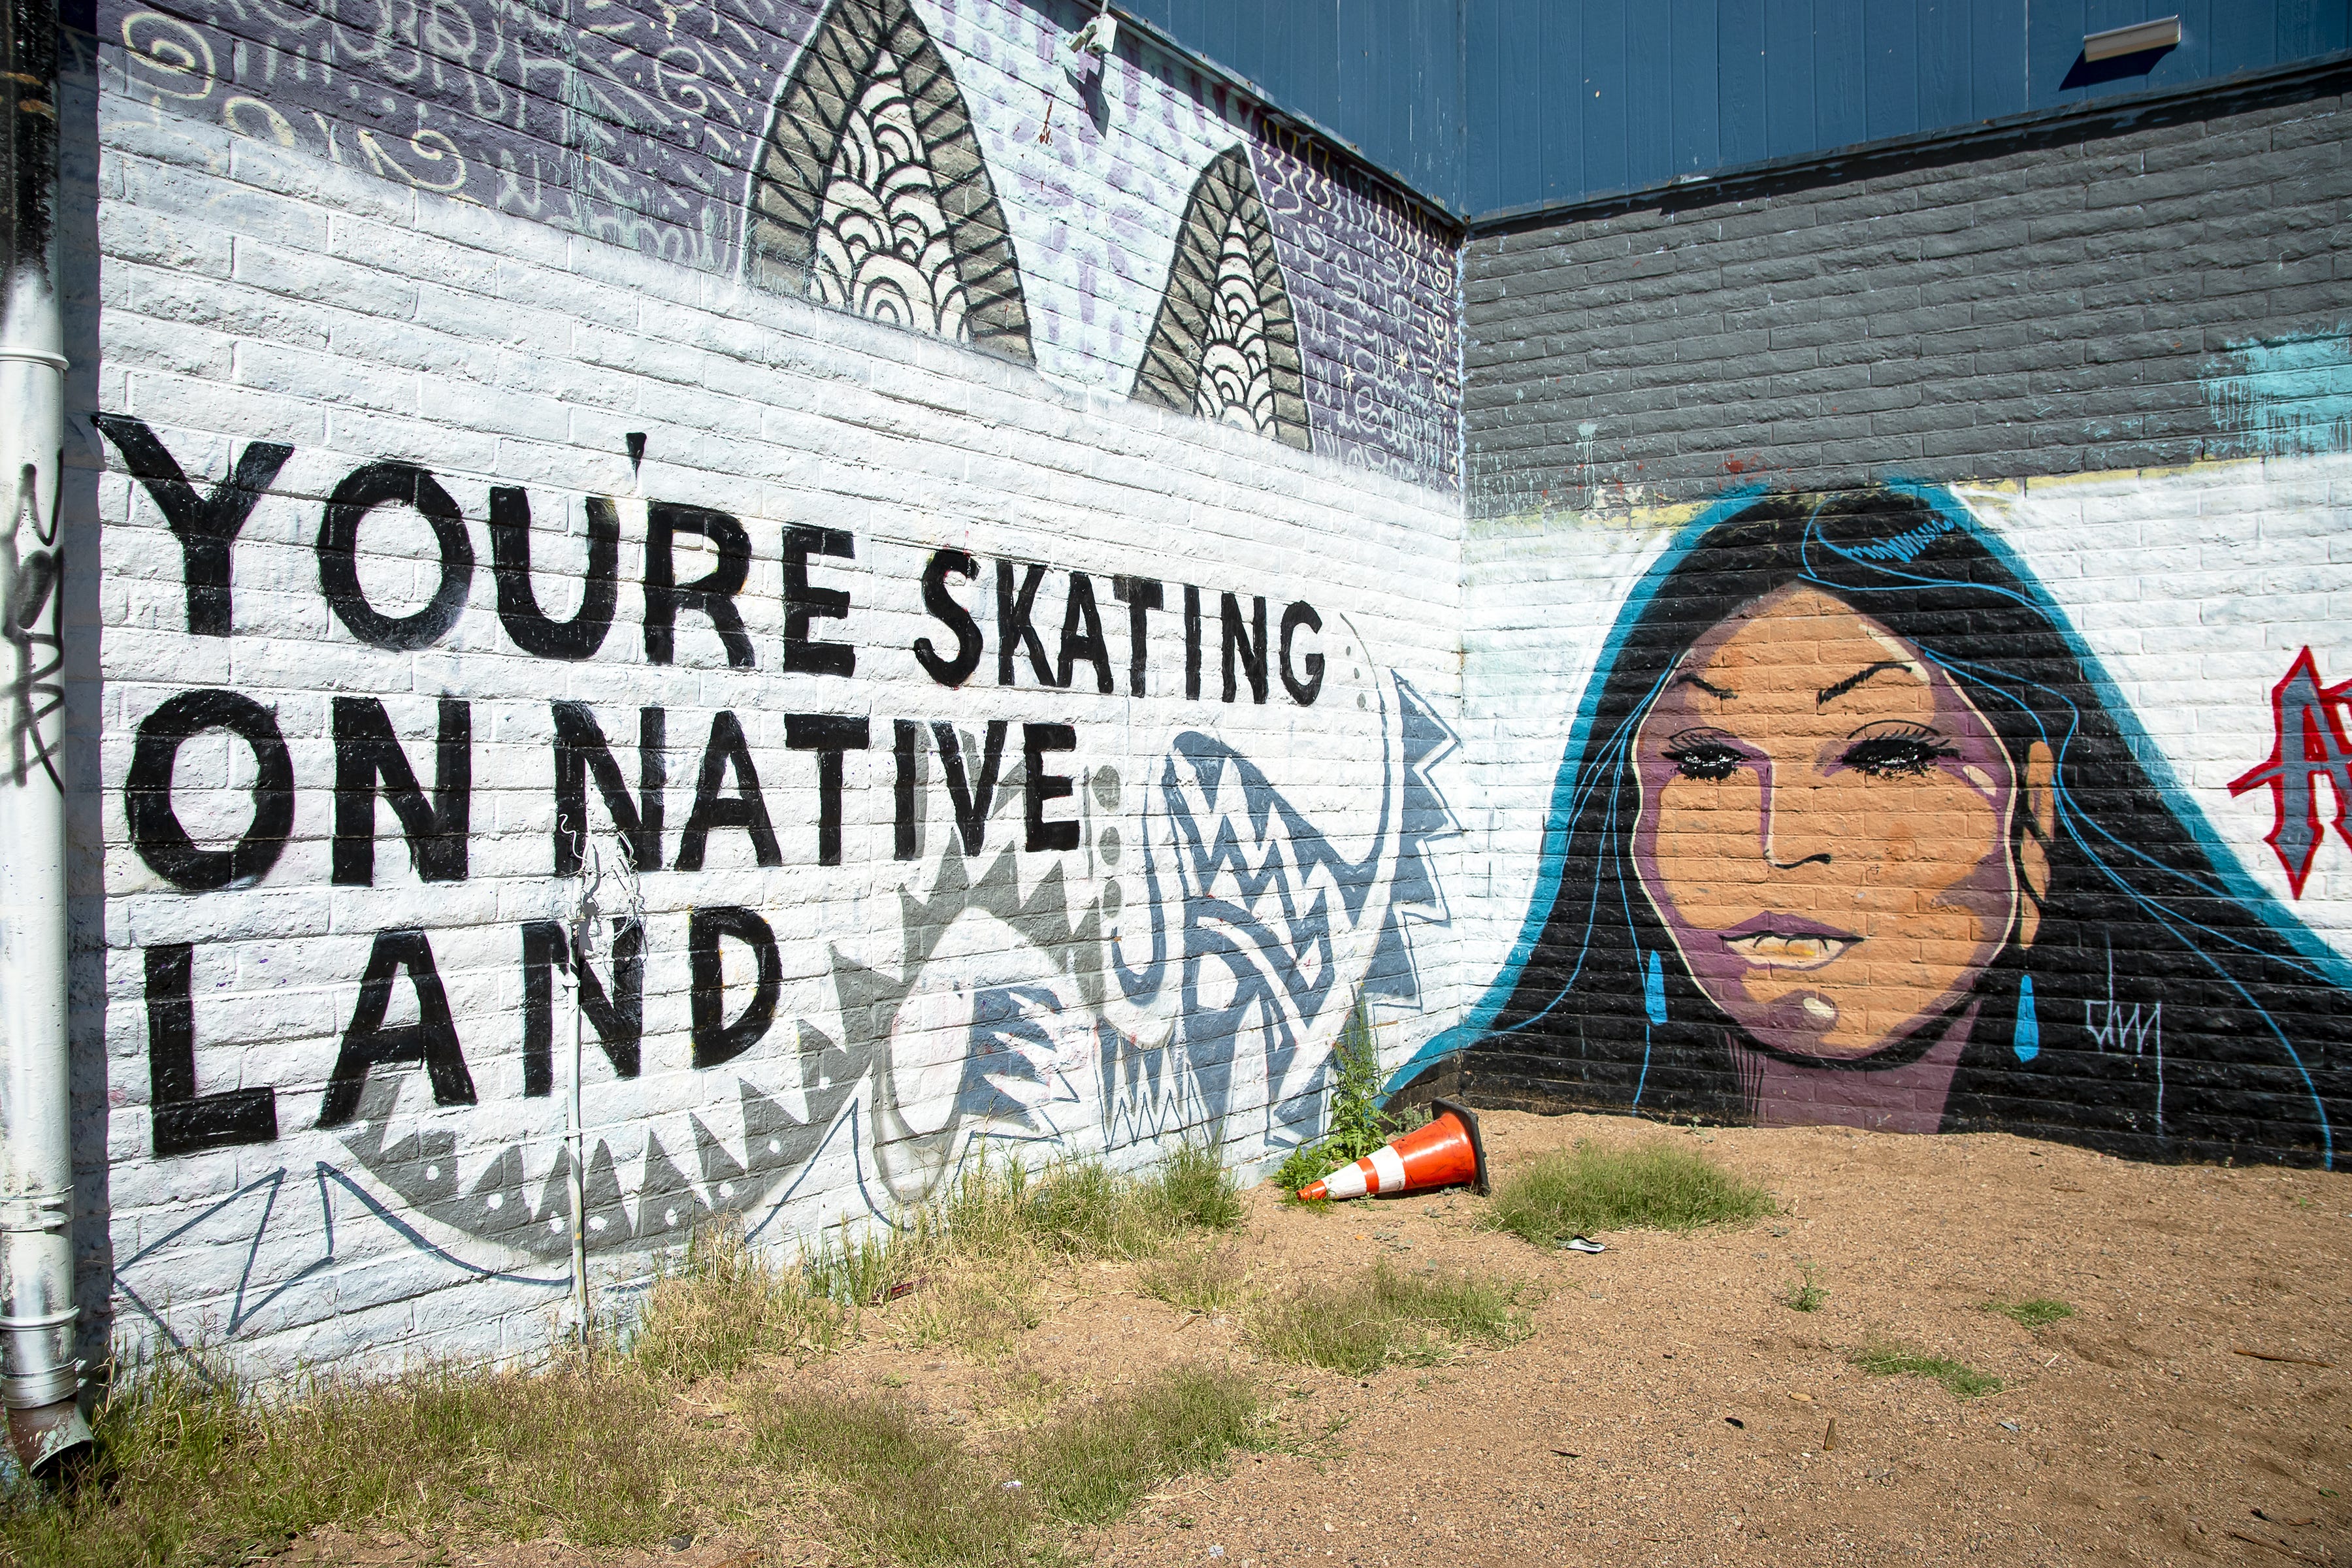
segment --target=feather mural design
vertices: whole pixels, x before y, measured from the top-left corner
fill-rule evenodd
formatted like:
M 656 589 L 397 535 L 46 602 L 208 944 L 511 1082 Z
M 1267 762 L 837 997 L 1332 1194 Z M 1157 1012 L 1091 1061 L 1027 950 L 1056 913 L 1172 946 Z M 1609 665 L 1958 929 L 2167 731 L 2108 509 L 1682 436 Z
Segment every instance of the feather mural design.
M 754 284 L 1032 363 L 1028 317 L 1012 241 L 963 100 L 947 63 L 906 0 L 837 0 L 777 99 L 751 183 L 745 238 L 745 277 Z
M 1237 146 L 1212 161 L 1194 184 L 1180 229 L 1165 289 L 1131 397 L 1246 430 L 1304 450 L 1311 445 L 1295 316 L 1246 151 Z

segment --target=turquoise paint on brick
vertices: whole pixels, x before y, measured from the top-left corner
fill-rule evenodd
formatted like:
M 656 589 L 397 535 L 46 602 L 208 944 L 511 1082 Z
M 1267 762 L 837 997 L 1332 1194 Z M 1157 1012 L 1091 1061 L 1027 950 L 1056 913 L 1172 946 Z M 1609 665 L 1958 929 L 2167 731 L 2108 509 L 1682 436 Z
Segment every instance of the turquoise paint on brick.
M 2220 437 L 2216 447 L 2274 455 L 2343 451 L 2352 447 L 2352 337 L 2341 324 L 2328 331 L 2232 347 L 2203 382 L 2205 395 L 2218 423 L 2238 436 Z

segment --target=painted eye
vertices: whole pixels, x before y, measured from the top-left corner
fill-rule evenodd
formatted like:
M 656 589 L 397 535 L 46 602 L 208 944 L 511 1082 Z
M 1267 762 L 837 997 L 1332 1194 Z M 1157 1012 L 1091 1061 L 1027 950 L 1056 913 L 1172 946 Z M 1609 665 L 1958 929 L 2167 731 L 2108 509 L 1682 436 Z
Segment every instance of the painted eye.
M 1841 757 L 1843 764 L 1874 778 L 1904 778 L 1922 776 L 1933 770 L 1937 762 L 1959 754 L 1935 731 L 1906 726 L 1902 729 L 1871 733 L 1857 739 Z
M 1729 778 L 1742 764 L 1744 758 L 1741 752 L 1720 742 L 1701 740 L 1681 743 L 1667 750 L 1664 754 L 1684 777 L 1696 780 L 1717 782 Z

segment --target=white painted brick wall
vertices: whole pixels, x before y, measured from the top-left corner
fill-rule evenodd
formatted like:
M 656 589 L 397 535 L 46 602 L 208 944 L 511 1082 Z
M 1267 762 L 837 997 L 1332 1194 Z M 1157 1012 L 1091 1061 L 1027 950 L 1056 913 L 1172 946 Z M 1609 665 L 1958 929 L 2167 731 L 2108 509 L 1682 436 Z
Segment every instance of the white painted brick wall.
M 1265 1020 L 1297 1034 L 1285 1094 L 1312 1077 L 1392 919 L 1413 928 L 1419 1005 L 1380 1004 L 1392 1055 L 1453 1016 L 1446 931 L 1394 907 L 1400 675 L 1445 714 L 1457 700 L 1455 500 L 1068 384 L 966 352 L 496 213 L 422 195 L 110 91 L 101 103 L 98 408 L 146 422 L 202 494 L 254 440 L 295 448 L 234 547 L 234 635 L 185 631 L 180 549 L 112 447 L 76 421 L 100 543 L 100 689 L 76 694 L 95 733 L 105 844 L 103 900 L 81 939 L 104 947 L 104 985 L 78 1023 L 108 1060 L 105 1194 L 121 1334 L 227 1342 L 262 1364 L 535 1346 L 559 1307 L 563 1263 L 436 1218 L 352 1152 L 368 1127 L 314 1127 L 374 933 L 412 925 L 428 931 L 479 1103 L 436 1109 L 418 1067 L 379 1070 L 398 1100 L 389 1136 L 443 1131 L 466 1184 L 502 1151 L 520 1150 L 534 1205 L 553 1167 L 562 1100 L 522 1096 L 520 922 L 559 915 L 566 890 L 551 875 L 551 700 L 591 704 L 633 783 L 637 707 L 668 710 L 667 857 L 675 857 L 712 714 L 740 716 L 783 862 L 759 868 L 740 830 L 713 833 L 704 870 L 650 874 L 643 1076 L 617 1079 L 592 1041 L 585 1098 L 591 1145 L 611 1143 L 627 1192 L 647 1130 L 691 1173 L 695 1118 L 742 1158 L 737 1069 L 791 1108 L 802 1103 L 792 1046 L 802 1025 L 844 1040 L 841 963 L 899 974 L 905 896 L 929 896 L 952 826 L 936 762 L 926 765 L 923 858 L 893 861 L 891 721 L 1011 721 L 1013 772 L 1024 721 L 1073 723 L 1087 839 L 1079 852 L 1016 856 L 1022 896 L 1050 900 L 1057 862 L 1071 921 L 1095 910 L 1135 944 L 1149 897 L 1136 852 L 1149 839 L 1172 879 L 1159 773 L 1187 731 L 1230 747 L 1339 853 L 1371 861 L 1359 909 L 1334 896 L 1330 951 L 1251 952 L 1264 973 L 1336 984 Z M 292 837 L 258 885 L 189 893 L 157 877 L 129 840 L 124 790 L 140 723 L 173 695 L 203 687 L 246 693 L 276 714 L 297 779 Z M 327 609 L 315 546 L 325 496 L 358 465 L 389 458 L 427 468 L 461 507 L 477 561 L 465 612 L 446 636 L 413 653 L 366 647 Z M 379 698 L 428 791 L 437 699 L 471 703 L 473 788 L 467 879 L 419 883 L 388 805 L 378 803 L 374 886 L 332 886 L 332 698 Z M 585 497 L 614 496 L 623 523 L 618 616 L 597 658 L 573 665 L 521 655 L 495 616 L 487 497 L 495 484 L 527 489 L 541 609 L 561 618 L 577 604 Z M 641 601 L 647 499 L 713 507 L 740 518 L 754 552 L 740 605 L 758 667 L 730 669 L 706 618 L 681 614 L 673 666 L 646 663 Z M 160 1159 L 152 1152 L 143 949 L 190 942 L 198 1091 L 275 1089 L 278 1140 Z M 783 966 L 777 1023 L 762 1047 L 723 1068 L 688 1066 L 688 912 L 720 903 L 754 907 L 774 926 Z M 1014 689 L 996 684 L 992 565 L 1000 556 L 1050 564 L 1036 618 L 1052 652 L 1069 571 L 1094 574 L 1118 692 L 1039 690 L 1024 663 Z M 1326 679 L 1316 704 L 1218 702 L 1217 594 L 1317 607 Z M 880 1206 L 865 1088 L 814 1162 L 749 1196 L 698 1188 L 776 1240 Z M 851 619 L 814 627 L 858 649 L 855 679 L 782 673 L 782 531 L 793 523 L 849 531 L 856 562 L 815 561 L 812 578 L 852 595 Z M 979 672 L 957 691 L 933 683 L 908 651 L 915 637 L 952 640 L 922 609 L 919 577 L 930 551 L 952 544 L 983 558 L 962 596 L 991 639 Z M 250 752 L 216 729 L 180 751 L 173 800 L 192 834 L 226 844 L 249 817 Z M 816 864 L 816 761 L 782 742 L 788 710 L 869 716 L 873 749 L 846 758 L 841 866 Z M 374 512 L 362 532 L 361 580 L 387 612 L 421 605 L 439 575 L 426 529 L 396 507 Z M 1127 697 L 1127 634 L 1112 574 L 1164 580 L 1169 606 L 1152 616 L 1150 691 Z M 1264 1052 L 1233 1086 L 1223 1132 L 1237 1162 L 1271 1152 Z M 1157 1045 L 1181 1007 L 1173 973 L 1139 1005 L 1109 986 L 1114 1028 Z M 1202 700 L 1182 696 L 1181 584 L 1207 597 Z M 1058 1110 L 1056 1147 L 1100 1149 L 1099 1117 L 1088 1103 Z M 641 1277 L 654 1253 L 640 1245 L 599 1251 L 605 1283 Z M 1020 830 L 1017 794 L 993 817 L 986 866 Z M 1249 830 L 1252 815 L 1231 795 L 1201 819 Z M 1163 1117 L 1200 1136 L 1198 1095 Z M 1171 885 L 1160 900 L 1181 951 L 1182 902 Z M 632 477 L 626 433 L 647 437 L 643 474 Z M 1102 960 L 1068 956 L 1056 985 Z M 1266 916 L 1232 884 L 1207 889 Z M 389 1022 L 415 1016 L 399 983 Z M 714 558 L 682 552 L 681 578 Z

